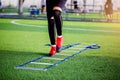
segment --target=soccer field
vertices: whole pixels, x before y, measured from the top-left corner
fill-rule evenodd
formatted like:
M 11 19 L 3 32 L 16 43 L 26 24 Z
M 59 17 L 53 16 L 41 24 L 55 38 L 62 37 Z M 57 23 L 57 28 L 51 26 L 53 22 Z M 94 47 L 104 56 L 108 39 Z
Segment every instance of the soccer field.
M 63 26 L 63 30 L 64 44 L 84 43 L 87 44 L 98 44 L 102 47 L 99 49 L 93 50 L 89 50 L 85 51 L 78 55 L 68 60 L 63 62 L 60 64 L 46 71 L 38 71 L 19 69 L 15 69 L 14 67 L 43 55 L 48 54 L 50 47 L 45 46 L 45 44 L 49 44 L 49 39 L 47 27 L 47 21 L 45 20 L 33 20 L 15 19 L 17 20 L 9 19 L 0 19 L 0 80 L 119 80 L 120 76 L 120 23 L 102 23 L 96 22 L 98 23 L 92 22 L 80 22 L 68 21 L 64 21 Z M 61 54 L 65 54 L 62 51 Z M 71 52 L 69 53 L 73 53 L 75 52 Z

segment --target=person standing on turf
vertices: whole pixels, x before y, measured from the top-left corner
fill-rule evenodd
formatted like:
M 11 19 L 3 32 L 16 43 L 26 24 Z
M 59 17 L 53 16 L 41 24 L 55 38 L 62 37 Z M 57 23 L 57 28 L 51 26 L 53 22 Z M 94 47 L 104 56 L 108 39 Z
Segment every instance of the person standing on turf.
M 107 0 L 105 4 L 105 13 L 107 17 L 107 21 L 110 22 L 112 21 L 113 7 L 113 5 L 111 0 Z
M 2 4 L 1 0 L 0 1 L 0 11 L 2 11 Z
M 46 10 L 45 12 L 46 8 L 46 0 L 41 0 L 41 14 L 45 14 Z
M 77 13 L 78 13 L 78 1 L 76 0 L 73 1 L 74 8 L 74 12 Z
M 55 55 L 57 53 L 55 52 L 60 52 L 62 48 L 63 37 L 62 36 L 62 15 L 61 17 L 62 10 L 64 7 L 67 0 L 46 0 L 46 7 L 47 15 L 48 25 L 48 29 L 51 45 L 51 49 L 49 53 L 49 56 Z M 56 35 L 56 31 L 57 33 L 57 38 Z

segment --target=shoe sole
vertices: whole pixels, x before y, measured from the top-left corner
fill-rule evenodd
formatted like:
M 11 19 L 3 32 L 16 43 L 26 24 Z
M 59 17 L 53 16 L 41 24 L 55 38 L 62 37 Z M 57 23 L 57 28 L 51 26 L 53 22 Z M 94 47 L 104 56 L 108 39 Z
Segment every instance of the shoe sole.
M 47 55 L 51 57 L 55 55 L 56 54 L 49 54 Z
M 57 54 L 58 53 L 62 51 L 62 47 L 58 47 L 57 45 L 56 50 Z

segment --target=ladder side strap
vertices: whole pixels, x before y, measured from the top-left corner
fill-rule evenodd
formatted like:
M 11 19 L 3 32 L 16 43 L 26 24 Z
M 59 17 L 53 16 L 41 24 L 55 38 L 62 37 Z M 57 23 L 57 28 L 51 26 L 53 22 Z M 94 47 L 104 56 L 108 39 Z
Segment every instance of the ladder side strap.
M 21 67 L 24 67 L 26 65 L 32 63 L 30 62 L 34 62 L 43 58 L 47 56 L 41 56 L 33 60 L 31 60 L 23 64 L 17 66 L 15 67 L 21 69 L 19 68 L 25 69 Z M 68 45 L 62 48 L 64 49 L 61 50 L 65 50 L 73 47 L 76 46 L 80 45 L 80 43 L 78 43 L 74 44 Z M 28 69 L 27 67 L 26 69 Z M 65 55 L 65 54 L 64 53 L 64 55 Z M 36 69 L 36 68 L 35 67 L 35 69 Z M 39 68 L 38 67 L 38 69 L 39 69 Z M 46 69 L 46 68 L 45 67 L 45 69 Z M 32 70 L 32 69 L 31 68 L 31 70 Z M 34 70 L 34 69 L 33 68 L 33 70 Z
M 22 67 L 32 62 L 34 62 L 43 58 L 44 57 L 46 56 L 41 56 L 33 60 L 27 62 L 16 67 Z
M 85 48 L 83 49 L 78 52 L 67 57 L 55 63 L 54 64 L 47 67 L 46 68 L 47 70 L 63 62 L 79 54 L 86 50 L 90 49 L 89 48 Z

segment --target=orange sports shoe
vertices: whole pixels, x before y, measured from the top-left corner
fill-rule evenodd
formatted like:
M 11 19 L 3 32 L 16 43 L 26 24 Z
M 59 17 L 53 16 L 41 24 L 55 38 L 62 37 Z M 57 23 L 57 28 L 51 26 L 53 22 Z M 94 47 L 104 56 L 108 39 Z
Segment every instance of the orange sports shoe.
M 56 45 L 52 45 L 51 48 L 50 53 L 49 51 L 49 56 L 55 55 L 56 53 Z

